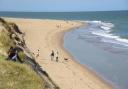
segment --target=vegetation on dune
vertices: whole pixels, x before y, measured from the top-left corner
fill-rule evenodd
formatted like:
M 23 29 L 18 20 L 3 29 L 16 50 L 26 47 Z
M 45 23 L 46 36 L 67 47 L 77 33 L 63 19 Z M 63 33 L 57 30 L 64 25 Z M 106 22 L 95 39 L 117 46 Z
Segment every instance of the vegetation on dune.
M 0 44 L 1 42 L 0 48 L 4 49 L 6 52 L 11 46 L 15 46 L 14 41 L 12 41 L 12 40 L 9 36 L 9 32 L 8 32 L 4 30 L 3 29 L 0 33 Z
M 1 56 L 0 59 L 0 89 L 44 89 L 44 86 L 45 84 L 41 78 L 28 66 L 24 64 L 20 64 L 16 62 L 6 61 L 3 60 Z
M 4 60 L 7 58 L 8 54 L 7 54 L 9 49 L 11 48 L 9 47 L 13 47 L 16 48 L 17 46 L 21 46 L 17 43 L 22 41 L 22 39 L 16 34 L 21 34 L 21 31 L 20 33 L 18 26 L 17 28 L 16 24 L 12 23 L 7 23 L 4 19 L 0 18 L 0 89 L 45 89 L 44 86 L 45 88 L 45 83 L 43 79 L 44 78 L 42 78 L 34 71 L 33 70 L 29 65 L 25 64 L 21 64 L 17 62 L 8 61 Z M 18 56 L 19 54 L 19 57 L 23 62 L 26 56 L 24 52 L 23 51 L 19 51 Z M 6 54 L 6 55 L 4 54 L 5 52 Z
M 2 52 L 7 53 L 8 49 L 12 46 L 15 46 L 15 43 L 13 39 L 12 41 L 11 35 L 13 34 L 11 30 L 11 26 L 10 28 L 9 25 L 4 19 L 0 18 L 0 50 L 1 48 Z
M 25 52 L 20 51 L 18 54 L 20 59 L 22 60 L 20 61 L 24 61 L 25 60 L 25 56 L 27 56 L 23 53 Z
M 5 60 L 6 58 L 6 56 L 2 55 L 0 55 L 0 60 Z
M 22 33 L 19 29 L 17 25 L 14 23 L 6 22 L 4 19 L 0 18 L 0 47 L 2 50 L 3 48 L 6 53 L 8 51 L 10 47 L 23 46 L 25 45 L 24 41 L 22 37 Z

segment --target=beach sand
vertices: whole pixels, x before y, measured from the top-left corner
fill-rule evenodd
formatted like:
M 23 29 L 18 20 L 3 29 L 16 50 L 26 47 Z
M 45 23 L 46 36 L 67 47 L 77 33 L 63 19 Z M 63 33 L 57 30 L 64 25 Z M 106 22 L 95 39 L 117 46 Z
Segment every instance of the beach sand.
M 6 18 L 7 21 L 13 22 L 17 24 L 22 31 L 23 32 L 25 33 L 25 39 L 27 47 L 35 54 L 36 61 L 38 62 L 43 69 L 44 70 L 48 73 L 51 78 L 60 88 L 61 89 L 112 89 L 112 87 L 106 83 L 97 76 L 93 72 L 82 66 L 74 60 L 72 56 L 64 49 L 63 45 L 63 41 L 64 33 L 74 28 L 78 27 L 82 25 L 83 24 L 77 21 L 72 21 L 54 20 L 48 20 L 30 19 L 22 19 L 10 18 Z M 55 52 L 58 51 L 58 57 L 59 61 L 57 62 L 56 63 L 55 58 L 52 62 L 51 59 L 50 54 L 53 49 Z M 68 59 L 69 60 L 64 60 L 64 58 Z M 39 49 L 39 53 L 38 51 Z

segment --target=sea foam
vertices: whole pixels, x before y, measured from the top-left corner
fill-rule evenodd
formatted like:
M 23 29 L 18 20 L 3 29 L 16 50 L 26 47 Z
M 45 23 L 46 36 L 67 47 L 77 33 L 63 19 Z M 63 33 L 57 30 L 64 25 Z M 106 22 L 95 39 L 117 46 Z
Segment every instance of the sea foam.
M 101 41 L 111 43 L 120 44 L 118 45 L 128 46 L 128 40 L 126 39 L 124 39 L 119 36 L 112 34 L 111 32 L 114 27 L 114 24 L 110 23 L 108 23 L 100 21 L 87 21 L 88 24 L 94 25 L 96 29 L 92 31 L 92 34 L 99 36 L 103 37 L 102 38 Z

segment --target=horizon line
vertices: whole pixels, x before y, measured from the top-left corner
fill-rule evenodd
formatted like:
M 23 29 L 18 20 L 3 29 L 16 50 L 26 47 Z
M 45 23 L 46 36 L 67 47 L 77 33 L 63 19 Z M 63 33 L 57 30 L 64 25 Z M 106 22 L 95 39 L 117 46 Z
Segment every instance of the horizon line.
M 41 12 L 45 12 L 43 13 L 48 12 L 56 12 L 54 13 L 63 12 L 61 13 L 66 12 L 73 12 L 71 13 L 76 12 L 100 12 L 113 11 L 128 11 L 128 10 L 103 10 L 91 11 L 15 11 L 11 10 L 13 11 L 0 11 L 1 12 L 38 12 L 36 13 Z

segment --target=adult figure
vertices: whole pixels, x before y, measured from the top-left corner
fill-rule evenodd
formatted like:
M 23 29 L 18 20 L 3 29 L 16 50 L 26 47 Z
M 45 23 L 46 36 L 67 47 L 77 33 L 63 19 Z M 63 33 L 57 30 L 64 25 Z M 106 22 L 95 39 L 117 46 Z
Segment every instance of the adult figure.
M 51 60 L 54 60 L 54 54 L 55 56 L 53 49 L 50 55 L 51 56 Z

